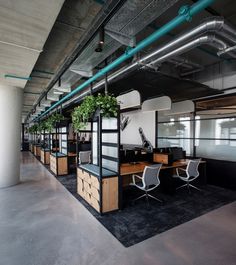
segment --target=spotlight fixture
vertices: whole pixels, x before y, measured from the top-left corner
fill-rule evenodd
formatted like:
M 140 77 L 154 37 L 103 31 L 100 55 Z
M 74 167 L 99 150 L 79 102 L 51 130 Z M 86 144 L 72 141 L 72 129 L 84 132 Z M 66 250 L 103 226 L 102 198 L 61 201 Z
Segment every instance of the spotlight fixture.
M 103 45 L 100 43 L 98 43 L 95 49 L 95 52 L 102 52 L 103 50 Z
M 103 51 L 104 39 L 104 28 L 102 27 L 99 31 L 99 43 L 97 45 L 95 49 L 95 52 L 101 52 Z

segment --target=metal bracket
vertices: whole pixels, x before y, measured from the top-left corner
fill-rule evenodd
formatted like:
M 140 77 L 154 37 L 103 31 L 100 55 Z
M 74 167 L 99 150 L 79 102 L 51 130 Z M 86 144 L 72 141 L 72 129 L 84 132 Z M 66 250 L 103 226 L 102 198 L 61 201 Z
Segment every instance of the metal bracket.
M 217 55 L 220 56 L 223 54 L 228 53 L 228 52 L 236 50 L 236 44 L 235 46 L 229 47 L 220 51 L 217 52 Z
M 190 22 L 192 20 L 192 16 L 190 12 L 190 7 L 187 5 L 182 6 L 179 10 L 178 13 L 180 15 L 186 16 L 185 17 L 186 21 Z
M 119 32 L 108 29 L 105 29 L 105 33 L 122 44 L 127 46 L 134 47 L 136 46 L 136 38 L 133 36 L 129 36 L 126 34 Z
M 159 64 L 158 66 L 151 65 L 153 64 L 148 64 L 138 61 L 137 60 L 137 64 L 141 66 L 141 68 L 145 68 L 146 67 L 156 71 L 158 71 L 159 68 Z
M 70 70 L 71 71 L 84 77 L 90 77 L 94 75 L 92 74 L 94 74 L 92 70 L 90 70 L 76 69 L 71 67 Z

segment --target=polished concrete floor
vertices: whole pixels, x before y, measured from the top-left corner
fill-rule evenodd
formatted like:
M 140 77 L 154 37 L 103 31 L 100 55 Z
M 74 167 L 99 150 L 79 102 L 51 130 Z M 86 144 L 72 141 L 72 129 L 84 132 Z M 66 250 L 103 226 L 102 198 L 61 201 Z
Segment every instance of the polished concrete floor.
M 29 153 L 21 153 L 21 184 L 0 190 L 0 265 L 105 265 L 137 265 L 141 264 L 160 265 L 183 265 L 187 264 L 206 265 L 236 265 L 236 202 L 232 203 L 147 240 L 128 248 L 122 246 L 68 191 Z

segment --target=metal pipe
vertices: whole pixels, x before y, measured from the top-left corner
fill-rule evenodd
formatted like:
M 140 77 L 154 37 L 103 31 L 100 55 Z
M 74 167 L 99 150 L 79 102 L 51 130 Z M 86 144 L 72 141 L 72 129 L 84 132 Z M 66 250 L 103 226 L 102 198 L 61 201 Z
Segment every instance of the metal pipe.
M 186 21 L 190 21 L 191 17 L 195 15 L 201 11 L 214 2 L 214 0 L 200 0 L 194 4 L 190 7 L 184 6 L 180 8 L 178 16 L 177 16 L 159 29 L 143 40 L 135 47 L 129 50 L 114 61 L 110 64 L 101 70 L 92 77 L 79 86 L 74 90 L 57 102 L 42 114 L 38 117 L 40 118 L 45 115 L 58 106 L 73 96 L 93 82 L 121 64 L 121 63 L 125 61 L 140 51 L 159 39 L 159 38 L 163 36 L 172 30 Z
M 166 44 L 161 47 L 154 52 L 145 57 L 140 61 L 144 62 L 147 61 L 151 59 L 155 56 L 160 55 L 163 53 L 173 49 L 176 47 L 198 35 L 210 32 L 212 32 L 225 38 L 229 41 L 233 41 L 233 38 L 230 37 L 229 33 L 235 36 L 236 38 L 236 31 L 232 29 L 229 25 L 227 25 L 223 18 L 215 18 L 212 20 L 207 20 L 202 23 L 198 26 L 192 29 L 191 29 L 182 35 L 178 36 L 173 40 Z
M 223 37 L 235 34 L 236 37 L 236 31 L 233 29 L 227 24 L 226 23 L 223 18 L 211 18 L 211 20 L 208 19 L 195 28 L 188 31 L 182 35 L 177 37 L 173 40 L 166 44 L 162 46 L 153 52 L 148 55 L 143 57 L 137 62 L 135 62 L 128 66 L 123 67 L 125 68 L 120 69 L 111 75 L 109 76 L 108 80 L 109 82 L 113 80 L 118 76 L 135 69 L 140 65 L 142 66 L 142 63 L 152 60 L 154 56 L 155 57 L 160 54 L 163 54 L 174 49 L 176 47 L 181 45 L 185 42 L 191 39 L 196 35 L 198 36 L 202 33 L 214 32 L 215 34 L 217 33 Z M 100 87 L 104 85 L 104 81 L 101 81 L 94 85 L 94 89 L 95 91 L 99 89 Z M 218 48 L 225 47 L 226 43 L 221 40 L 218 37 L 218 44 L 219 44 Z M 86 92 L 81 95 L 82 96 L 86 95 Z M 234 57 L 235 57 L 235 54 L 230 54 Z M 216 40 L 217 38 L 215 35 L 214 39 Z M 230 40 L 229 37 L 228 40 Z
M 224 50 L 227 48 L 227 44 L 221 40 L 217 37 L 213 35 L 204 35 L 200 37 L 191 41 L 172 51 L 160 57 L 159 57 L 150 63 L 152 65 L 164 62 L 165 61 L 171 57 L 177 56 L 189 51 L 190 50 L 201 45 L 206 44 L 212 46 L 217 49 L 220 50 Z M 235 57 L 236 59 L 236 54 Z
M 233 29 L 227 24 L 226 23 L 223 18 L 212 18 L 205 21 L 195 28 L 188 31 L 182 35 L 178 36 L 173 40 L 157 49 L 153 52 L 146 56 L 142 58 L 137 62 L 135 62 L 128 66 L 126 66 L 113 74 L 108 78 L 108 82 L 114 79 L 118 76 L 126 72 L 133 70 L 137 67 L 138 67 L 140 63 L 144 63 L 153 59 L 153 57 L 157 56 L 159 54 L 164 54 L 164 52 L 168 52 L 168 51 L 173 49 L 178 46 L 182 45 L 182 43 L 187 41 L 191 39 L 195 36 L 199 36 L 199 35 L 204 33 L 211 32 L 217 33 L 225 37 L 228 34 L 235 34 L 236 37 L 236 31 Z M 104 85 L 104 81 L 100 81 L 98 84 L 94 85 L 94 89 L 98 89 L 100 86 Z

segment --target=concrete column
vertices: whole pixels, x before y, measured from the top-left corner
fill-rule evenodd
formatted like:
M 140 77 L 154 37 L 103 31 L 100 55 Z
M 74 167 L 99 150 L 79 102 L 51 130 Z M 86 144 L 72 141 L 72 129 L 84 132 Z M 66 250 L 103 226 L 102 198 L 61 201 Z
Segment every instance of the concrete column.
M 0 188 L 14 185 L 18 183 L 20 178 L 20 150 L 21 128 L 21 118 L 22 102 L 22 98 L 23 92 L 21 88 L 11 87 L 13 86 L 0 85 Z

